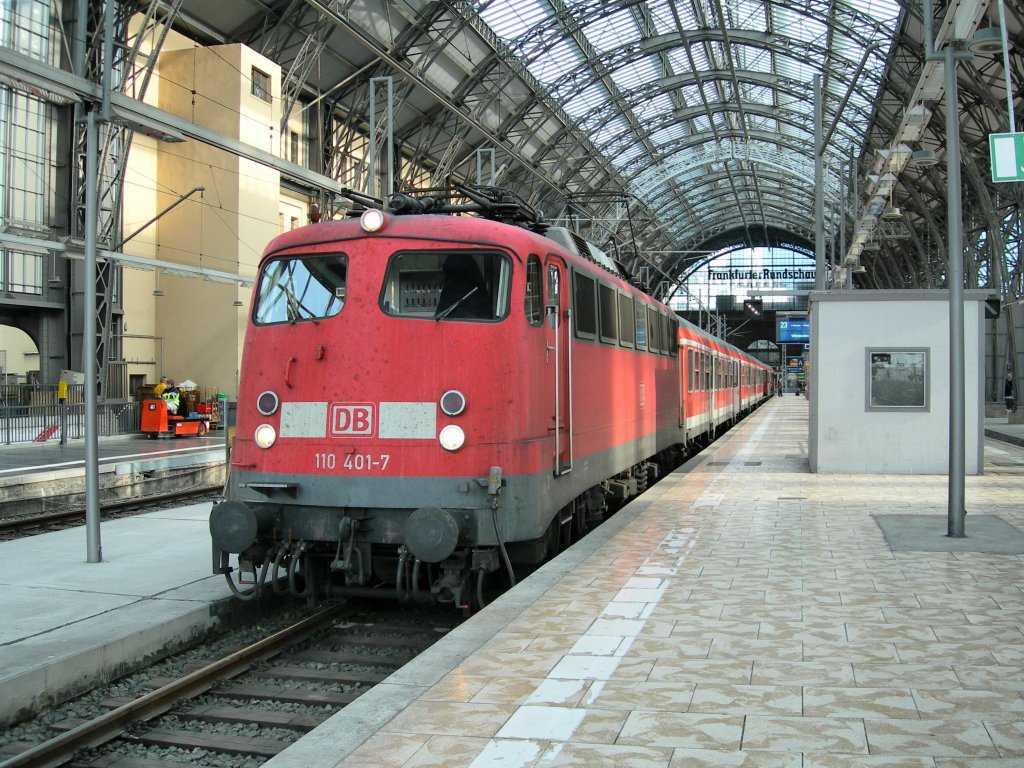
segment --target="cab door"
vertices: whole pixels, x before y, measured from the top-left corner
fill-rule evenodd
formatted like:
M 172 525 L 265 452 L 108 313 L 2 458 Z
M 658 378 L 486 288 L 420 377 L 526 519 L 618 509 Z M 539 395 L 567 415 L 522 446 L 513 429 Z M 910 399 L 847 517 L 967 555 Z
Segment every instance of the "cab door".
M 556 477 L 571 472 L 573 465 L 571 379 L 572 368 L 570 291 L 565 263 L 557 257 L 549 256 L 545 266 L 545 317 L 547 340 L 547 360 L 550 384 L 553 394 L 553 472 Z

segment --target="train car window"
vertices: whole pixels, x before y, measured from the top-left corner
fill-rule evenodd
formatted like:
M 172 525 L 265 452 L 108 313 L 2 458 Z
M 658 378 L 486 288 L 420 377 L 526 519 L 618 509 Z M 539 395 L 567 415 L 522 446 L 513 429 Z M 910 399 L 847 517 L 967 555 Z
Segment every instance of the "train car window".
M 575 271 L 573 275 L 574 285 L 574 311 L 576 335 L 582 338 L 597 338 L 597 329 L 596 281 L 590 277 Z
M 687 372 L 687 392 L 693 392 L 694 390 L 695 372 L 694 367 L 694 349 L 687 349 L 686 360 L 687 358 L 687 364 L 686 368 Z
M 335 316 L 341 311 L 345 301 L 348 257 L 342 254 L 302 256 L 274 259 L 265 264 L 260 275 L 253 318 L 256 325 L 265 325 L 323 319 Z
M 641 350 L 647 349 L 648 340 L 647 327 L 647 319 L 646 304 L 634 298 L 635 344 L 636 349 Z
M 705 367 L 704 371 L 705 375 L 705 383 L 704 390 L 709 392 L 712 388 L 713 360 L 711 353 L 705 353 Z
M 648 345 L 651 352 L 656 354 L 661 351 L 661 326 L 657 309 L 653 307 L 648 307 Z
M 634 337 L 635 333 L 632 296 L 622 293 L 618 293 L 619 342 L 621 346 L 632 348 L 634 345 Z
M 600 341 L 615 344 L 618 340 L 618 319 L 617 296 L 615 288 L 598 282 L 600 330 Z
M 386 274 L 380 300 L 383 311 L 390 316 L 451 321 L 494 321 L 502 319 L 508 313 L 511 278 L 511 264 L 508 258 L 498 253 L 458 251 L 397 252 L 392 258 Z
M 541 264 L 539 258 L 535 255 L 530 255 L 527 262 L 524 312 L 528 323 L 533 326 L 540 326 L 542 319 L 542 291 Z
M 673 317 L 666 315 L 662 315 L 663 329 L 663 347 L 666 354 L 675 357 L 678 353 L 677 323 Z

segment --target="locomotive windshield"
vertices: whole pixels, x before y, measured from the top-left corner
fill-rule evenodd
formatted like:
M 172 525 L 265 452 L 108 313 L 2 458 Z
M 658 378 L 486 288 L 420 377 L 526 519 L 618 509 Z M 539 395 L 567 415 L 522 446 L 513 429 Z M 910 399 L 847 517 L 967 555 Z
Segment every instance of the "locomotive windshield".
M 253 321 L 258 324 L 294 323 L 299 321 L 323 319 L 337 315 L 344 304 L 347 272 L 347 257 L 340 254 L 330 254 L 276 259 L 267 263 L 261 272 Z
M 502 319 L 508 311 L 511 276 L 511 265 L 508 258 L 498 253 L 482 253 L 475 251 L 400 252 L 391 259 L 382 292 L 381 305 L 385 313 L 393 316 L 432 319 L 439 321 L 493 321 Z

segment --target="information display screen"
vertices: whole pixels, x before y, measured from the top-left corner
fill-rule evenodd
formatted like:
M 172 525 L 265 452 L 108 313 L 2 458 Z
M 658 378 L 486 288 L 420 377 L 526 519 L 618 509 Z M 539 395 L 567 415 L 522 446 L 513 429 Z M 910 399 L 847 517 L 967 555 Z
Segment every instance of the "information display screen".
M 805 343 L 809 342 L 809 318 L 804 316 L 777 317 L 777 336 L 776 341 L 779 343 Z

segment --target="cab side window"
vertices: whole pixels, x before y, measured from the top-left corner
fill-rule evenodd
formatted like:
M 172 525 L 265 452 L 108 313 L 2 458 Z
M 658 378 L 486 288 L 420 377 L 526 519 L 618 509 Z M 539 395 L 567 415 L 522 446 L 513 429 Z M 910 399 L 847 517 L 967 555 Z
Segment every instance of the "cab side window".
M 577 337 L 593 339 L 597 337 L 598 329 L 596 294 L 596 284 L 594 279 L 579 272 L 574 272 L 573 277 L 574 284 L 575 326 Z
M 528 323 L 532 326 L 540 326 L 542 319 L 542 293 L 541 264 L 539 258 L 535 255 L 530 255 L 527 262 L 524 312 Z
M 600 335 L 600 341 L 615 344 L 618 340 L 618 318 L 617 295 L 614 288 L 603 283 L 598 283 L 599 301 Z
M 620 335 L 619 341 L 621 346 L 632 348 L 634 345 L 634 339 L 635 335 L 633 301 L 629 294 L 619 293 L 618 298 L 618 312 Z

